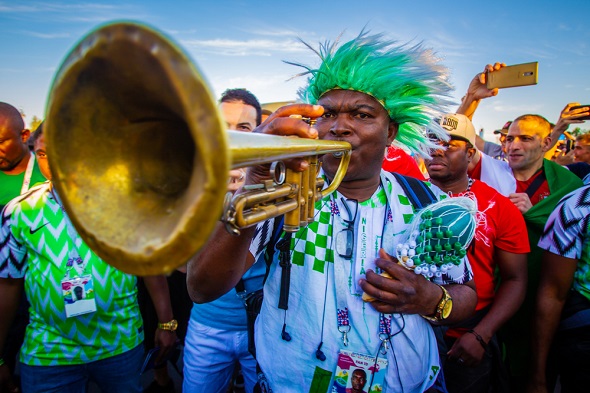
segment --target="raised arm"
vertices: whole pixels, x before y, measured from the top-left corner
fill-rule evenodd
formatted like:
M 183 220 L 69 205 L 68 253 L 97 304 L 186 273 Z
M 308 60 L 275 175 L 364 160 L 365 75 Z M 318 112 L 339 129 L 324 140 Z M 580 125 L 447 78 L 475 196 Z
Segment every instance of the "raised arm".
M 568 128 L 570 124 L 577 124 L 585 122 L 579 119 L 580 117 L 587 116 L 590 112 L 590 107 L 584 107 L 572 110 L 571 108 L 575 106 L 579 106 L 581 104 L 576 102 L 572 102 L 567 104 L 561 112 L 558 120 L 552 130 L 550 135 L 551 139 L 551 145 L 548 147 L 551 148 L 556 144 L 560 137 Z
M 484 71 L 475 75 L 471 81 L 459 107 L 455 113 L 463 114 L 471 120 L 481 100 L 490 97 L 498 95 L 498 89 L 489 89 L 486 87 L 487 73 L 496 71 L 507 65 L 504 63 L 497 62 L 494 64 L 489 64 L 484 67 Z

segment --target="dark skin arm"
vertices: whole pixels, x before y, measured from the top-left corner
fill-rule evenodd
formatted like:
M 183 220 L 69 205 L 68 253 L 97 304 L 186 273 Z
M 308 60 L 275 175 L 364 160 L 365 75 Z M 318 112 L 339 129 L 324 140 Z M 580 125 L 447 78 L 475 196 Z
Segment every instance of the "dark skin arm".
M 195 303 L 203 303 L 215 300 L 232 289 L 254 262 L 254 258 L 249 252 L 249 247 L 255 232 L 255 227 L 244 229 L 238 237 L 228 233 L 223 224 L 219 223 L 216 227 L 210 239 L 197 255 L 188 262 L 187 269 L 187 285 L 190 297 Z M 279 108 L 253 132 L 278 135 L 294 135 L 306 138 L 317 138 L 317 130 L 299 118 L 292 118 L 288 116 L 297 114 L 306 117 L 317 118 L 323 114 L 323 107 L 304 104 L 296 104 Z M 264 179 L 269 178 L 268 165 L 259 165 L 248 169 L 245 184 L 258 184 Z M 308 167 L 307 162 L 301 159 L 295 159 L 285 163 L 291 170 L 302 171 Z M 235 194 L 244 193 L 243 188 L 239 188 Z
M 366 273 L 366 279 L 361 279 L 359 283 L 364 292 L 377 300 L 370 303 L 378 311 L 386 314 L 393 313 L 398 313 L 428 315 L 434 315 L 438 304 L 443 296 L 443 291 L 439 286 L 425 279 L 422 275 L 416 274 L 397 263 L 397 260 L 381 249 L 379 253 L 380 258 L 376 259 L 376 266 L 387 272 L 392 278 L 384 277 L 370 270 Z M 472 279 L 463 285 L 453 284 L 445 286 L 453 300 L 453 306 L 451 314 L 443 323 L 447 324 L 454 323 L 469 317 L 473 314 L 477 300 L 474 283 Z
M 8 332 L 13 321 L 17 310 L 24 283 L 24 279 L 18 279 L 0 278 L 0 315 L 2 316 L 0 319 L 0 348 L 4 348 Z M 0 392 L 19 392 L 18 388 L 14 383 L 8 365 L 5 364 L 0 367 Z
M 540 283 L 538 291 L 532 331 L 532 372 L 527 389 L 528 393 L 547 393 L 546 376 L 546 370 L 547 358 L 554 335 L 559 325 L 561 313 L 572 284 L 577 265 L 577 259 L 567 258 L 545 251 L 543 255 Z
M 527 281 L 527 254 L 517 254 L 497 249 L 495 255 L 501 277 L 501 283 L 496 293 L 492 306 L 486 315 L 473 330 L 479 334 L 487 344 L 498 330 L 519 308 L 525 296 Z M 448 353 L 449 360 L 462 358 L 466 366 L 477 366 L 483 358 L 485 351 L 483 347 L 477 340 L 474 334 L 466 333 L 458 339 Z
M 167 279 L 162 275 L 157 276 L 147 276 L 143 277 L 144 282 L 156 311 L 159 323 L 166 323 L 173 319 L 173 315 Z M 155 334 L 155 347 L 161 348 L 155 361 L 156 364 L 162 362 L 173 347 L 177 339 L 176 332 L 157 328 Z

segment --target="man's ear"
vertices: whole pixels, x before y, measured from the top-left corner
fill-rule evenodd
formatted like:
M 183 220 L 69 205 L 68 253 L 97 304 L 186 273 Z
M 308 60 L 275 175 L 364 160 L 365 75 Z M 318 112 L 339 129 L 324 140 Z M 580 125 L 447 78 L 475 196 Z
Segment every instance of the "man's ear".
M 399 124 L 395 123 L 395 122 L 391 120 L 389 121 L 388 132 L 387 145 L 390 145 L 395 139 L 397 135 L 399 127 Z
M 26 143 L 28 140 L 30 136 L 30 130 L 25 128 L 21 132 L 21 139 L 23 143 Z
M 544 137 L 541 142 L 542 146 L 542 150 L 544 153 L 549 151 L 553 146 L 551 145 L 552 141 L 552 138 L 549 136 Z
M 476 149 L 472 147 L 467 149 L 467 157 L 469 162 L 471 162 L 473 159 L 475 155 L 476 151 Z

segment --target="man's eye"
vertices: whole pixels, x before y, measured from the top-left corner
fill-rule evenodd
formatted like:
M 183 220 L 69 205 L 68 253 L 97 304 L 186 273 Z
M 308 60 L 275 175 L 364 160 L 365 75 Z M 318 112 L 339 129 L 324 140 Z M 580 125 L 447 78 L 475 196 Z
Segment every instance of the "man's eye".
M 325 119 L 329 118 L 333 118 L 335 116 L 333 112 L 325 112 L 321 117 L 321 118 L 325 118 Z
M 354 116 L 361 119 L 366 119 L 370 118 L 370 115 L 365 113 L 358 113 Z

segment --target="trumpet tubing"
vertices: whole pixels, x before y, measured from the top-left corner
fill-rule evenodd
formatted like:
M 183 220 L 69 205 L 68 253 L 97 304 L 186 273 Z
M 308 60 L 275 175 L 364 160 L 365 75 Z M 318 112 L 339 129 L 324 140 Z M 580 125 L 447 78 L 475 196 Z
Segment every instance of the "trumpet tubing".
M 55 76 L 48 100 L 45 124 L 48 154 L 54 185 L 72 222 L 85 242 L 106 262 L 128 273 L 139 275 L 151 275 L 169 272 L 188 261 L 207 240 L 222 213 L 229 169 L 305 156 L 316 162 L 318 155 L 342 151 L 348 157 L 349 145 L 342 142 L 329 142 L 231 132 L 226 132 L 217 108 L 217 104 L 199 70 L 180 49 L 159 33 L 142 25 L 131 23 L 116 23 L 102 26 L 84 37 L 68 55 Z M 322 196 L 309 175 L 308 185 L 286 184 L 276 188 L 290 187 L 289 195 L 269 197 L 263 202 L 253 199 L 245 202 L 238 215 L 245 218 L 235 227 L 240 228 L 287 212 L 296 211 L 298 225 L 303 222 L 302 206 L 314 213 L 308 195 Z

